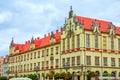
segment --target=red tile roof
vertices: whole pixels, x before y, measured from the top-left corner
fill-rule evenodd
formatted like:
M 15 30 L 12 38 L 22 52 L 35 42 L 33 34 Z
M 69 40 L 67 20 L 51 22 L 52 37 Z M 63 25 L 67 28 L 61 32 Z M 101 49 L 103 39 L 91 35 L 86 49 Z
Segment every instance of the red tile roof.
M 47 37 L 46 35 L 42 38 L 36 38 L 34 39 L 35 49 L 39 48 L 50 45 L 51 43 L 50 42 L 50 38 L 51 36 L 50 33 Z M 18 48 L 19 49 L 19 53 L 25 52 L 30 50 L 30 41 L 28 41 L 24 44 L 14 44 L 14 51 L 18 50 L 16 49 Z M 55 39 L 55 43 L 56 43 L 60 42 L 60 38 L 61 34 L 57 29 L 55 35 L 54 33 Z
M 51 44 L 50 41 L 51 34 L 50 36 L 50 34 L 47 36 L 42 37 L 44 38 L 40 38 L 34 39 L 35 49 L 43 47 Z M 92 30 L 92 25 L 95 19 L 89 18 L 78 16 L 74 17 L 81 22 L 79 23 L 84 22 L 84 29 L 87 30 Z M 15 52 L 18 46 L 19 50 L 20 53 L 25 52 L 30 50 L 30 41 L 28 41 L 24 44 L 14 44 L 15 50 Z M 100 29 L 101 32 L 108 33 L 108 29 L 111 22 L 100 20 L 96 20 L 99 25 Z M 55 39 L 55 43 L 56 43 L 60 42 L 61 32 L 60 33 L 57 29 L 56 32 L 54 35 Z M 116 27 L 116 34 L 120 34 L 120 27 Z
M 76 16 L 76 19 L 80 21 L 80 23 L 83 22 L 84 24 L 84 29 L 88 30 L 92 30 L 92 25 L 95 20 L 96 19 L 90 18 L 88 18 L 80 16 Z M 100 31 L 103 32 L 108 33 L 109 26 L 111 23 L 112 22 L 101 20 L 96 20 L 100 28 Z M 120 34 L 120 27 L 117 27 L 116 25 L 116 32 L 115 30 L 116 34 Z

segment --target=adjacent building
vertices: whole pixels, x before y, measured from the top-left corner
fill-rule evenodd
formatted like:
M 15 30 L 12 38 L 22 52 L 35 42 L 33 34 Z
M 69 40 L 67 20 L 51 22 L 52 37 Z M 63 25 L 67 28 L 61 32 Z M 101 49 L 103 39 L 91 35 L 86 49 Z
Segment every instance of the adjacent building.
M 4 61 L 4 57 L 1 56 L 0 59 L 0 76 L 3 76 L 3 69 Z
M 9 73 L 9 69 L 8 60 L 8 55 L 6 55 L 4 60 L 3 67 L 3 76 L 7 77 Z
M 51 72 L 52 71 L 55 73 L 60 72 L 58 73 L 65 72 L 64 64 L 65 66 L 66 62 L 69 64 L 69 69 L 67 70 L 71 73 L 75 72 L 86 73 L 90 71 L 94 72 L 96 76 L 102 76 L 104 72 L 105 73 L 109 73 L 113 76 L 120 76 L 120 27 L 119 27 L 115 25 L 111 22 L 97 19 L 89 18 L 75 15 L 73 9 L 72 11 L 72 7 L 69 13 L 69 16 L 65 21 L 64 25 L 61 29 L 61 31 L 56 30 L 55 34 L 54 32 L 49 33 L 42 38 L 36 38 L 32 37 L 31 40 L 29 40 L 22 44 L 15 43 L 13 38 L 12 39 L 9 50 L 9 65 L 10 75 L 21 75 L 35 73 L 34 69 L 37 65 L 40 69 L 39 73 L 40 73 L 41 76 L 46 75 L 46 74 Z M 83 80 L 84 76 L 83 78 L 81 74 L 81 80 Z

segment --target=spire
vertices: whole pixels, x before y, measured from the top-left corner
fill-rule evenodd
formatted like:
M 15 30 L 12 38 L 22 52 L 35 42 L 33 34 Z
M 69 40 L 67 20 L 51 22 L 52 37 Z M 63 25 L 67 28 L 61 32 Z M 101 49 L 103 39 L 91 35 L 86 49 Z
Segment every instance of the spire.
M 13 47 L 14 43 L 14 40 L 12 36 L 12 40 L 10 44 L 10 48 Z
M 65 18 L 65 25 L 66 23 L 66 16 Z
M 74 17 L 74 13 L 72 9 L 72 6 L 70 6 L 69 18 L 70 18 Z

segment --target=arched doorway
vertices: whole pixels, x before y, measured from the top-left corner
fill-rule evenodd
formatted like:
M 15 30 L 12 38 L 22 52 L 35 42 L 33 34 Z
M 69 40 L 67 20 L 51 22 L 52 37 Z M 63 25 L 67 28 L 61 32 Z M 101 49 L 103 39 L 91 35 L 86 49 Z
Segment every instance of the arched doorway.
M 116 76 L 116 72 L 114 71 L 112 71 L 111 74 L 112 77 L 115 77 Z
M 100 73 L 101 72 L 97 71 L 95 73 L 95 80 L 99 80 Z
M 75 72 L 77 73 L 77 80 L 80 80 L 81 72 L 79 71 Z
M 87 80 L 91 80 L 91 71 L 87 71 Z

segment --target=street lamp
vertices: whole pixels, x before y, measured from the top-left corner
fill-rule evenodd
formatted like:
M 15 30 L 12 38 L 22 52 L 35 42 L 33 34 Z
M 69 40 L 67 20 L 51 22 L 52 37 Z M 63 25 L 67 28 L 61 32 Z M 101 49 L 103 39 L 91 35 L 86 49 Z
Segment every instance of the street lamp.
M 67 61 L 65 65 L 64 63 L 64 69 L 66 70 L 66 74 L 67 72 L 70 67 L 69 63 Z
M 67 61 L 65 65 L 64 63 L 64 69 L 66 70 L 66 74 L 67 72 L 70 67 L 69 63 Z
M 34 70 L 37 74 L 38 80 L 40 80 L 40 74 L 38 73 L 40 70 L 39 66 L 36 66 L 34 69 Z
M 81 71 L 83 75 L 83 80 L 85 80 L 85 71 L 83 71 L 84 67 L 84 65 L 82 63 L 80 67 L 81 69 Z
M 9 78 L 10 71 L 8 69 L 6 72 L 8 76 L 7 75 L 8 80 Z

